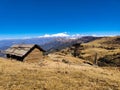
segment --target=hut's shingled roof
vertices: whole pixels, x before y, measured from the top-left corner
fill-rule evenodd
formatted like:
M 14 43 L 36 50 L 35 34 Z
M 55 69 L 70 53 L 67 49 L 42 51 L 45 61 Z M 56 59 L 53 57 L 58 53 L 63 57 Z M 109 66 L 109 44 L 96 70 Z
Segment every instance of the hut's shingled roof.
M 9 48 L 6 50 L 5 51 L 6 54 L 8 54 L 22 57 L 23 56 L 27 54 L 30 50 L 36 46 L 38 48 L 42 51 L 44 51 L 41 47 L 35 44 L 21 44 L 19 45 L 14 45 Z

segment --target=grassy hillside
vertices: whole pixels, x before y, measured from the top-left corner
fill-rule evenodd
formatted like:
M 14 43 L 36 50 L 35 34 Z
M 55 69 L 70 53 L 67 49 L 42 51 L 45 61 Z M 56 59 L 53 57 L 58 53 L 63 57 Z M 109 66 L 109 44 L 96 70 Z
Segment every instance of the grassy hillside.
M 95 59 L 98 61 L 98 65 L 101 66 L 120 66 L 120 36 L 116 37 L 106 37 L 100 38 L 90 42 L 81 44 L 79 49 L 77 49 L 78 57 L 83 60 L 87 61 L 91 61 L 89 62 L 94 63 Z M 68 48 L 70 47 L 67 48 L 62 50 L 59 53 L 67 55 L 71 55 L 74 51 L 75 50 L 70 49 L 75 47 Z
M 120 66 L 120 37 L 104 37 L 106 38 L 99 39 L 88 43 L 82 44 L 83 48 L 81 52 L 81 57 L 83 58 L 91 61 L 94 62 L 94 59 L 97 54 L 98 65 L 99 64 L 101 66 Z
M 0 90 L 120 90 L 120 69 L 118 68 L 104 68 L 96 67 L 85 64 L 79 63 L 79 65 L 76 64 L 72 61 L 73 57 L 70 62 L 75 64 L 71 64 L 58 61 L 50 60 L 49 56 L 51 59 L 55 59 L 57 57 L 53 55 L 49 55 L 44 61 L 38 64 L 22 63 L 23 62 L 11 61 L 6 59 L 0 58 Z M 75 62 L 78 62 L 78 59 L 73 58 L 75 59 Z M 68 60 L 68 58 L 70 59 L 72 57 L 67 57 Z

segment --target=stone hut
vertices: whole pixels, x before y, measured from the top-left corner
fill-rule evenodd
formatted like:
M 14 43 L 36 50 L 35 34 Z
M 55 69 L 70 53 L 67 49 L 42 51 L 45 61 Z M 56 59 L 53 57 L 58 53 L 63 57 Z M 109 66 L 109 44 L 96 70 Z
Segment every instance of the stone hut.
M 45 51 L 46 50 L 44 50 L 39 46 L 35 44 L 20 44 L 18 45 L 14 45 L 9 48 L 6 50 L 5 51 L 6 57 L 10 59 L 14 59 L 19 61 L 28 62 L 40 62 L 40 60 L 43 60 L 44 55 L 43 57 Z

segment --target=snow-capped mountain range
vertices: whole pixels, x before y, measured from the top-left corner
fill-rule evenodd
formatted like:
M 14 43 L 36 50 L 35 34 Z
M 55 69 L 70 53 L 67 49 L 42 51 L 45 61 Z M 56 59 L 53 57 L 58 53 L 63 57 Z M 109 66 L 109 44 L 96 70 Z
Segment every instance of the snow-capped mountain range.
M 0 50 L 5 50 L 11 46 L 15 44 L 37 44 L 41 46 L 44 50 L 48 51 L 52 50 L 52 51 L 56 49 L 61 49 L 69 46 L 78 41 L 81 42 L 87 42 L 93 40 L 94 40 L 99 37 L 87 36 L 82 36 L 78 34 L 76 35 L 69 35 L 66 33 L 59 33 L 57 34 L 53 34 L 51 35 L 47 34 L 43 36 L 40 36 L 36 38 L 28 38 L 16 39 L 12 39 L 0 40 Z

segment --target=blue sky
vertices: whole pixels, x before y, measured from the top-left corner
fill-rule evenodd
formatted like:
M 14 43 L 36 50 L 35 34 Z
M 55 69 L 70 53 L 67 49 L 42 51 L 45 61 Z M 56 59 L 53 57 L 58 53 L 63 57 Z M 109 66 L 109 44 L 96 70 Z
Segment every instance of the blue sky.
M 0 38 L 10 38 L 14 37 L 14 38 L 30 36 L 38 36 L 46 34 L 52 34 L 66 32 L 69 34 L 79 34 L 94 35 L 92 34 L 100 35 L 104 34 L 111 35 L 120 35 L 120 0 L 0 0 Z

